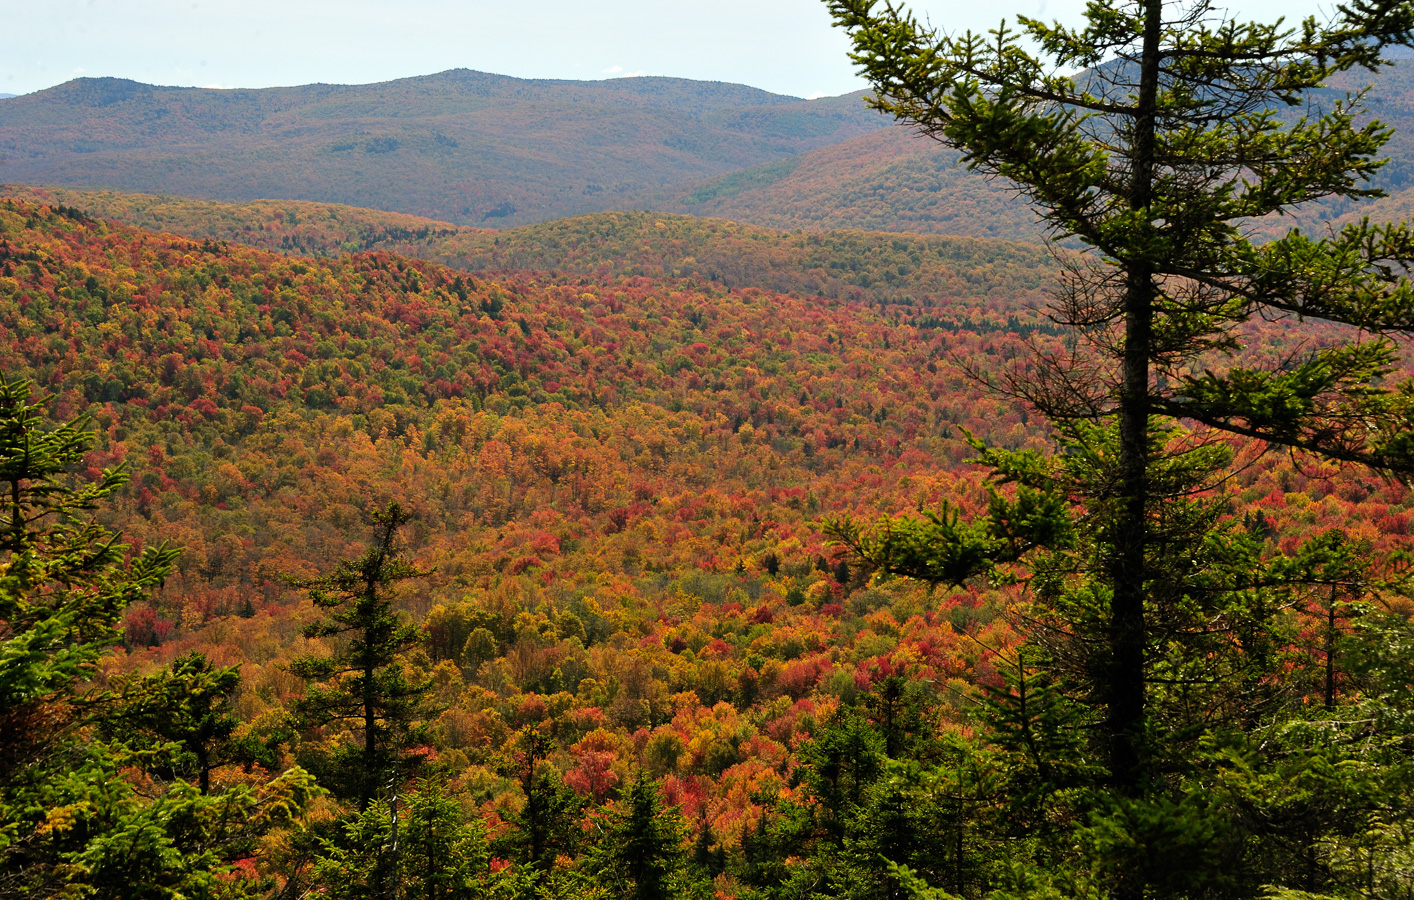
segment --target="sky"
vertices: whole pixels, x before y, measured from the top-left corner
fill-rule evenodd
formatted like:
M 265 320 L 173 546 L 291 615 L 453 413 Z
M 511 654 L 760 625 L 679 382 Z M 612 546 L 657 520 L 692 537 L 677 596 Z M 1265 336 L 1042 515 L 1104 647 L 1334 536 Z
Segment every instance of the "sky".
M 797 97 L 833 96 L 865 87 L 848 60 L 846 35 L 833 27 L 822 0 L 501 0 L 85 0 L 0 0 L 0 26 L 6 35 L 0 61 L 0 93 L 25 94 L 82 76 L 117 76 L 154 84 L 221 87 L 261 87 L 314 83 L 370 83 L 461 68 L 527 78 L 592 79 L 638 75 L 658 75 L 741 83 Z M 910 7 L 948 31 L 987 30 L 1003 16 L 1023 15 L 1074 22 L 1085 0 L 921 0 Z M 1318 14 L 1334 5 L 1306 0 L 1242 0 L 1241 14 L 1255 19 Z

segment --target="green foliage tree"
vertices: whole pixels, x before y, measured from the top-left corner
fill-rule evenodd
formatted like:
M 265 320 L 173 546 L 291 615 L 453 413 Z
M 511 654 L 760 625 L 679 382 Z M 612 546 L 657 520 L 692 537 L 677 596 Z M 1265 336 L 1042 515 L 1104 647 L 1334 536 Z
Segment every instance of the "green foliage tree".
M 504 843 L 507 852 L 531 873 L 533 878 L 542 878 L 553 870 L 558 855 L 575 853 L 580 842 L 578 819 L 581 809 L 580 801 L 548 759 L 555 746 L 553 738 L 534 727 L 526 727 L 518 736 L 519 747 L 510 761 L 510 773 L 516 782 L 524 799 L 522 807 L 508 818 L 513 829 L 505 836 Z
M 307 728 L 348 723 L 361 733 L 361 746 L 347 745 L 335 748 L 327 775 L 335 790 L 355 799 L 364 811 L 391 780 L 406 774 L 410 748 L 427 744 L 430 679 L 409 677 L 400 656 L 423 641 L 423 631 L 402 619 L 394 608 L 391 589 L 396 583 L 429 574 L 406 561 L 398 541 L 399 531 L 411 518 L 397 503 L 372 513 L 375 532 L 372 545 L 357 559 L 340 561 L 332 574 L 312 579 L 296 579 L 291 582 L 308 590 L 315 606 L 327 615 L 303 629 L 306 636 L 338 639 L 332 656 L 306 655 L 291 662 L 291 670 L 314 683 L 295 705 L 295 711 Z
M 828 842 L 841 843 L 852 819 L 867 801 L 869 790 L 881 776 L 887 760 L 883 736 L 855 710 L 842 710 L 821 730 L 821 734 L 800 749 L 800 761 L 804 771 L 803 780 L 818 803 L 822 829 Z
M 364 811 L 345 820 L 337 833 L 322 840 L 320 849 L 311 867 L 310 880 L 325 896 L 339 900 L 378 900 L 395 895 L 412 900 L 452 900 L 516 896 L 517 885 L 511 874 L 492 872 L 489 840 L 485 827 L 478 821 L 468 819 L 456 797 L 437 781 L 425 781 L 404 797 L 375 801 Z
M 685 828 L 676 808 L 663 809 L 657 782 L 641 772 L 625 792 L 619 809 L 611 816 L 602 841 L 594 851 L 591 866 L 610 897 L 638 900 L 664 900 L 708 894 L 701 878 L 688 864 L 688 855 L 684 846 Z
M 145 677 L 129 676 L 118 679 L 115 688 L 119 696 L 119 707 L 107 726 L 130 744 L 152 746 L 172 743 L 178 750 L 164 761 L 166 769 L 185 777 L 194 772 L 202 794 L 210 793 L 210 771 L 220 766 L 247 758 L 231 739 L 241 722 L 230 710 L 229 702 L 240 684 L 239 666 L 214 667 L 206 655 L 193 650 L 158 672 Z
M 232 874 L 234 858 L 251 853 L 253 841 L 264 831 L 291 822 L 315 790 L 307 774 L 295 769 L 258 788 L 246 786 L 209 798 L 183 780 L 137 788 L 127 772 L 146 763 L 154 749 L 96 738 L 109 728 L 116 703 L 91 685 L 96 665 L 118 639 L 120 621 L 128 605 L 158 587 L 179 553 L 163 544 L 126 559 L 128 548 L 95 520 L 93 513 L 126 479 L 120 470 L 106 470 L 93 482 L 76 488 L 66 475 L 95 444 L 82 419 L 47 428 L 42 415 L 46 400 L 31 401 L 29 383 L 0 377 L 0 482 L 5 494 L 0 531 L 0 895 L 33 897 L 127 897 L 254 896 L 263 885 Z
M 1361 122 L 1361 94 L 1323 100 L 1312 94 L 1342 71 L 1381 68 L 1384 47 L 1414 41 L 1414 5 L 1396 0 L 1359 0 L 1340 7 L 1328 25 L 1309 19 L 1296 28 L 1236 22 L 1206 1 L 1091 3 L 1081 29 L 1022 18 L 1020 31 L 940 36 L 894 5 L 868 0 L 829 0 L 830 11 L 854 39 L 854 58 L 877 90 L 872 104 L 961 152 L 972 168 L 1006 179 L 1030 200 L 1052 233 L 1079 246 L 1057 251 L 1065 271 L 1053 316 L 1083 338 L 1071 351 L 1034 357 L 1029 371 L 1002 374 L 993 383 L 1044 412 L 1056 429 L 1059 456 L 984 450 L 981 458 L 1012 491 L 996 491 L 987 518 L 969 524 L 947 509 L 929 519 L 889 523 L 871 535 L 839 522 L 834 534 L 879 569 L 955 584 L 1025 559 L 1035 599 L 1032 640 L 1048 691 L 1039 695 L 1046 718 L 1097 736 L 1075 789 L 1084 800 L 1069 810 L 1090 820 L 1073 835 L 1093 882 L 1116 897 L 1244 893 L 1289 877 L 1233 815 L 1197 788 L 1197 773 L 1279 717 L 1292 706 L 1271 673 L 1281 637 L 1280 590 L 1301 574 L 1264 559 L 1261 542 L 1224 518 L 1222 504 L 1203 496 L 1219 484 L 1232 455 L 1219 436 L 1235 435 L 1405 477 L 1414 471 L 1414 383 L 1394 383 L 1394 337 L 1414 330 L 1406 268 L 1414 255 L 1414 227 L 1364 222 L 1318 239 L 1297 231 L 1257 244 L 1243 224 L 1306 202 L 1378 195 L 1368 184 L 1390 131 L 1376 121 Z M 1348 338 L 1268 369 L 1243 359 L 1248 322 L 1259 318 L 1321 319 L 1350 329 Z M 1035 775 L 1050 781 L 1055 767 L 1038 755 Z M 1013 725 L 1038 721 L 1013 706 Z M 1199 423 L 1195 434 L 1177 427 L 1179 419 Z M 1304 102 L 1307 115 L 1282 113 Z
M 958 848 L 963 828 L 955 783 L 942 787 L 945 770 L 956 783 L 962 765 L 941 764 L 945 748 L 926 724 L 931 717 L 918 686 L 897 675 L 889 675 L 872 691 L 859 698 L 857 706 L 840 709 L 799 752 L 798 776 L 812 799 L 818 822 L 809 866 L 802 867 L 780 894 L 787 897 L 819 882 L 818 894 L 860 900 L 901 900 L 908 896 L 906 884 L 890 868 L 890 863 L 910 865 L 944 881 L 958 881 Z M 785 837 L 788 828 L 777 827 L 777 838 Z M 789 822 L 788 810 L 783 810 L 782 825 Z
M 709 822 L 704 819 L 692 849 L 691 860 L 701 873 L 711 880 L 726 871 L 726 848 L 721 846 Z

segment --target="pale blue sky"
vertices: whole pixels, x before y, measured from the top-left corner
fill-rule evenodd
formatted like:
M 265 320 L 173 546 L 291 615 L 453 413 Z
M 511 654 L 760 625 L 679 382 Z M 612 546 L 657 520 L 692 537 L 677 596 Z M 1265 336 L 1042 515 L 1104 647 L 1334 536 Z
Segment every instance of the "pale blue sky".
M 249 87 L 312 83 L 368 83 L 462 67 L 521 77 L 594 79 L 640 73 L 743 83 L 794 96 L 835 95 L 863 87 L 845 57 L 846 43 L 819 0 L 708 0 L 688 3 L 671 0 L 551 0 L 493 3 L 482 0 L 139 0 L 0 0 L 0 27 L 5 32 L 0 62 L 0 93 L 28 93 L 83 75 L 126 77 L 154 84 Z M 1074 21 L 1084 0 L 1000 0 L 994 3 L 924 0 L 913 7 L 948 30 L 989 29 L 1000 17 L 1022 14 Z M 1333 5 L 1305 0 L 1246 0 L 1232 5 L 1251 18 L 1314 14 Z

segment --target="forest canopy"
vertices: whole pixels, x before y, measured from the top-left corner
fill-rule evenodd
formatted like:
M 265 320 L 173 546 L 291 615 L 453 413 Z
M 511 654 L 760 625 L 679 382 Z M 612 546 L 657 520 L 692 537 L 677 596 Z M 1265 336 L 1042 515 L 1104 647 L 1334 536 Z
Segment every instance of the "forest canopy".
M 1064 246 L 861 232 L 799 233 L 647 212 L 603 214 L 495 231 L 351 207 L 283 200 L 236 203 L 12 186 L 0 209 L 0 894 L 48 897 L 650 898 L 1395 897 L 1409 893 L 1411 625 L 1406 363 L 1408 229 L 1352 219 L 1342 231 L 1283 231 L 1270 218 L 1300 199 L 1372 200 L 1390 133 L 1342 104 L 1300 118 L 1267 111 L 1355 78 L 1414 28 L 1408 4 L 1370 0 L 1292 30 L 1224 23 L 1203 4 L 1093 5 L 1079 30 L 1023 20 L 1034 44 L 934 34 L 891 6 L 832 2 L 884 107 L 1025 192 Z M 806 160 L 698 190 L 701 206 L 791 184 Z

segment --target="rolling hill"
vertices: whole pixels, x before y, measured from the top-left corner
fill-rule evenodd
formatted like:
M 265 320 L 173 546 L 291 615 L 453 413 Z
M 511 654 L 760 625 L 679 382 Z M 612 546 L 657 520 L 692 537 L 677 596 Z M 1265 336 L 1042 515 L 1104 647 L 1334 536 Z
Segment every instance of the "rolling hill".
M 655 198 L 659 208 L 698 215 L 739 220 L 773 228 L 817 230 L 848 229 L 1036 241 L 1043 236 L 1036 217 L 1022 200 L 1000 183 L 970 171 L 960 164 L 958 154 L 901 126 L 891 126 L 779 162 L 709 180 Z
M 224 241 L 282 253 L 323 257 L 361 251 L 390 251 L 473 272 L 538 271 L 601 275 L 699 278 L 732 287 L 756 287 L 789 293 L 926 307 L 948 298 L 973 295 L 980 284 L 1036 307 L 1043 303 L 1039 288 L 1052 271 L 1050 254 L 1039 245 L 971 238 L 842 230 L 821 233 L 789 232 L 723 220 L 644 212 L 597 213 L 497 231 L 465 227 L 408 215 L 301 201 L 230 202 L 0 184 L 0 195 L 77 209 L 132 226 L 204 240 Z

